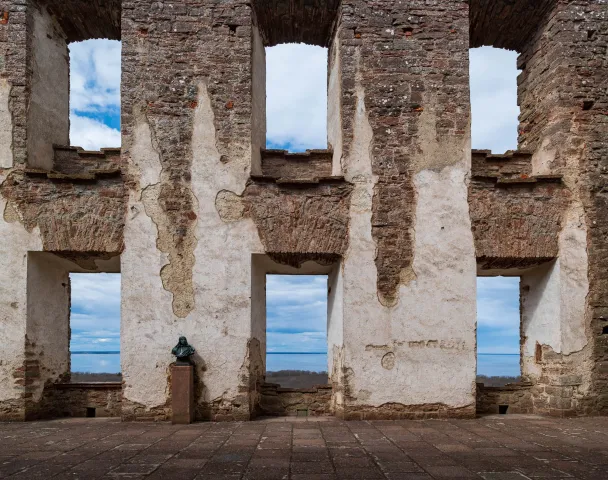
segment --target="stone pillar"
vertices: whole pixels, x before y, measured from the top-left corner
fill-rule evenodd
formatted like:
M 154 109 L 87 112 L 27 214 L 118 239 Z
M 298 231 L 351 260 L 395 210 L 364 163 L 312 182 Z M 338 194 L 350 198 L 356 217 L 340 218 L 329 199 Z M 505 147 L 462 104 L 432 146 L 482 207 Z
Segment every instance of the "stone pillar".
M 579 413 L 602 413 L 608 408 L 608 384 L 605 373 L 608 357 L 608 348 L 603 329 L 608 323 L 606 271 L 608 267 L 608 229 L 607 202 L 602 192 L 605 184 L 608 154 L 605 111 L 608 100 L 606 93 L 608 62 L 596 53 L 606 48 L 606 6 L 596 1 L 556 2 L 553 10 L 521 53 L 518 65 L 523 71 L 519 81 L 519 100 L 522 110 L 520 130 L 520 147 L 533 151 L 533 174 L 560 174 L 572 195 L 571 202 L 562 219 L 558 260 L 543 272 L 534 272 L 523 277 L 523 324 L 524 332 L 523 359 L 524 373 L 537 385 L 534 391 L 535 408 L 539 411 L 561 416 Z M 550 326 L 542 324 L 541 318 L 551 322 Z
M 344 317 L 344 345 L 341 354 L 341 398 L 336 410 L 346 418 L 394 418 L 422 416 L 474 416 L 475 410 L 476 340 L 476 264 L 467 197 L 467 183 L 471 164 L 468 61 L 468 2 L 457 0 L 431 3 L 422 1 L 407 2 L 396 12 L 392 3 L 351 1 L 342 1 L 337 34 L 330 57 L 331 91 L 341 92 L 342 122 L 335 121 L 335 111 L 330 109 L 332 146 L 341 153 L 344 175 L 354 186 L 350 214 L 349 248 L 343 259 Z M 340 71 L 341 85 L 335 85 L 336 68 Z M 342 126 L 338 134 L 335 126 L 340 122 Z
M 0 3 L 0 44 L 3 53 L 0 59 L 0 70 L 3 74 L 0 83 L 0 168 L 8 168 L 21 164 L 51 170 L 53 165 L 53 144 L 67 145 L 69 141 L 69 56 L 66 39 L 62 30 L 45 8 L 41 8 L 32 0 L 18 2 L 5 0 Z
M 219 3 L 210 1 L 196 3 L 177 2 L 170 7 L 150 0 L 123 4 L 122 18 L 123 58 L 123 151 L 132 179 L 125 233 L 125 249 L 122 259 L 122 369 L 124 377 L 123 418 L 172 418 L 167 393 L 171 349 L 181 334 L 196 348 L 195 401 L 198 419 L 248 420 L 253 406 L 250 400 L 252 362 L 260 362 L 260 340 L 253 335 L 251 316 L 251 254 L 262 251 L 255 225 L 244 217 L 237 200 L 246 186 L 252 161 L 252 19 L 250 2 L 243 0 Z
M 189 424 L 193 422 L 195 418 L 194 391 L 194 367 L 190 365 L 172 365 L 171 369 L 172 387 L 172 424 Z

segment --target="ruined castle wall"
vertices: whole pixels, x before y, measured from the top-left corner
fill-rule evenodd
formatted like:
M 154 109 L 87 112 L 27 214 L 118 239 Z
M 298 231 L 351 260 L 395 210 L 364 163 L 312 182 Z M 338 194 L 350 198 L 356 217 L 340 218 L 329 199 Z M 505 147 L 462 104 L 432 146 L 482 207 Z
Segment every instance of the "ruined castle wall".
M 406 5 L 375 1 L 374 6 L 348 1 L 342 3 L 339 28 L 344 150 L 342 161 L 347 181 L 354 183 L 350 213 L 349 246 L 344 258 L 344 328 L 342 414 L 347 418 L 401 417 L 432 414 L 474 415 L 475 393 L 475 261 L 467 195 L 467 177 L 470 169 L 468 59 L 468 8 L 466 2 L 452 1 L 431 5 L 427 2 L 410 2 Z
M 251 254 L 263 252 L 252 220 L 243 218 L 243 209 L 239 199 L 245 187 L 251 165 L 252 139 L 251 83 L 252 17 L 248 2 L 237 0 L 227 2 L 194 4 L 175 1 L 171 6 L 139 0 L 123 5 L 123 146 L 135 183 L 130 193 L 122 268 L 123 281 L 121 346 L 124 381 L 123 418 L 166 417 L 170 411 L 168 370 L 173 358 L 169 352 L 181 334 L 197 349 L 196 396 L 198 418 L 249 419 L 251 411 L 249 399 L 251 361 L 261 364 L 260 339 L 252 338 L 251 313 Z
M 45 8 L 36 9 L 32 4 L 27 12 L 31 15 L 32 28 L 30 33 L 31 57 L 29 85 L 30 89 L 27 110 L 27 125 L 28 135 L 27 140 L 28 166 L 48 169 L 52 169 L 53 144 L 65 145 L 69 143 L 69 54 L 66 41 L 61 31 Z
M 262 174 L 262 165 L 261 150 L 266 148 L 266 129 L 267 125 L 266 118 L 266 54 L 264 44 L 259 29 L 254 22 L 252 29 L 252 69 L 251 73 L 252 91 L 251 105 L 252 109 L 252 133 L 251 174 Z
M 0 58 L 0 104 L 0 111 L 3 140 L 2 145 L 1 168 L 9 168 L 15 163 L 24 163 L 26 154 L 26 103 L 27 53 L 27 33 L 28 19 L 27 12 L 23 7 L 10 0 L 1 0 L 0 5 L 0 45 L 1 49 Z
M 37 410 L 36 405 L 40 403 L 46 386 L 66 378 L 70 371 L 70 355 L 69 351 L 70 333 L 70 284 L 69 271 L 65 262 L 51 254 L 31 251 L 28 255 L 27 268 L 27 328 L 25 345 L 27 402 L 28 406 L 27 419 L 35 418 L 44 413 Z
M 69 123 L 68 100 L 68 58 L 65 31 L 47 10 L 48 2 L 22 1 L 0 1 L 0 133 L 2 146 L 0 151 L 0 334 L 3 340 L 0 352 L 0 419 L 20 419 L 46 416 L 44 402 L 52 383 L 64 380 L 69 370 L 68 346 L 69 340 L 69 271 L 117 271 L 116 260 L 123 247 L 122 234 L 125 213 L 124 180 L 121 174 L 119 155 L 98 153 L 95 162 L 88 162 L 88 170 L 77 152 L 62 157 L 64 172 L 48 170 L 58 166 L 53 143 L 67 143 Z M 80 20 L 80 28 L 86 28 L 90 19 Z M 110 167 L 107 157 L 113 155 L 114 161 Z M 64 7 L 71 9 L 76 5 L 63 3 Z
M 558 333 L 549 338 L 545 330 L 540 327 L 524 334 L 524 373 L 533 376 L 538 383 L 538 389 L 533 391 L 536 410 L 557 414 L 597 411 L 607 408 L 598 395 L 606 388 L 606 381 L 597 366 L 606 358 L 605 343 L 601 336 L 601 310 L 605 296 L 602 280 L 605 271 L 601 263 L 605 254 L 601 215 L 602 196 L 597 188 L 603 181 L 601 159 L 606 157 L 605 147 L 606 131 L 601 109 L 606 105 L 605 85 L 608 66 L 605 59 L 607 11 L 603 2 L 556 2 L 542 27 L 522 51 L 518 63 L 523 72 L 519 81 L 519 96 L 522 113 L 520 119 L 520 146 L 535 153 L 532 160 L 533 174 L 561 174 L 567 187 L 571 192 L 571 201 L 563 216 L 559 244 L 559 256 L 547 281 L 559 290 L 551 301 L 557 303 L 559 310 Z M 530 286 L 530 293 L 543 288 L 543 283 Z
M 0 262 L 2 277 L 0 284 L 0 338 L 2 338 L 2 348 L 0 352 L 0 419 L 25 419 L 25 363 L 26 359 L 25 352 L 27 302 L 27 251 L 42 249 L 42 243 L 38 232 L 25 230 L 4 198 L 0 197 Z M 0 183 L 6 179 L 5 171 L 0 170 Z

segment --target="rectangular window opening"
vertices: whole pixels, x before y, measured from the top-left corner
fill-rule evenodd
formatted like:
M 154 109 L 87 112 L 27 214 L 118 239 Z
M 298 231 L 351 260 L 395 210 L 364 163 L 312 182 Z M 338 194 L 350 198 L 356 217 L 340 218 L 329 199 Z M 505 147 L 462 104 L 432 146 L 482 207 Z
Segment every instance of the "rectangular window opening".
M 72 383 L 91 382 L 122 382 L 120 363 L 120 292 L 121 278 L 120 274 L 99 273 L 70 273 L 70 355 L 71 373 L 70 378 Z
M 521 381 L 521 369 L 520 294 L 520 277 L 478 277 L 477 310 L 478 319 L 477 340 L 478 363 L 477 368 L 477 381 L 487 386 L 500 386 Z
M 303 44 L 282 44 L 272 47 L 266 47 L 266 148 L 284 150 L 295 153 L 313 149 L 328 150 L 327 129 L 328 93 L 328 48 Z
M 517 67 L 517 52 L 487 46 L 470 50 L 470 83 L 471 87 L 472 135 L 472 145 L 474 149 L 484 150 L 489 149 L 496 153 L 503 153 L 509 150 L 518 150 L 518 137 L 520 109 L 518 105 L 518 76 L 521 72 Z
M 324 385 L 328 383 L 327 333 L 328 289 L 328 275 L 266 275 L 266 382 L 277 384 L 284 388 L 310 388 L 316 385 Z
M 120 103 L 121 65 L 121 42 L 116 40 L 94 39 L 69 44 L 69 84 L 70 145 L 78 146 L 90 151 L 95 151 L 105 148 L 117 148 L 121 146 L 121 107 Z

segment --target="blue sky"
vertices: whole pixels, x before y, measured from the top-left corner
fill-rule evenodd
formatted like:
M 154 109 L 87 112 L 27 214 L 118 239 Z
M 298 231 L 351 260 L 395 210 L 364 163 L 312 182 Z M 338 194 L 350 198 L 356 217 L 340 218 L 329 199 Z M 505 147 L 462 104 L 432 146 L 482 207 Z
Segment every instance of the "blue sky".
M 281 45 L 267 51 L 267 87 L 268 147 L 300 151 L 310 148 L 326 148 L 326 93 L 327 55 L 324 49 L 302 45 Z M 120 42 L 105 40 L 95 40 L 71 45 L 71 144 L 91 149 L 120 146 Z M 517 147 L 516 53 L 482 47 L 471 51 L 472 125 L 473 147 L 501 152 Z M 326 351 L 326 319 L 327 281 L 325 277 L 283 276 L 269 276 L 267 285 L 268 323 L 268 351 Z M 73 275 L 72 280 L 72 351 L 119 350 L 120 308 L 120 276 L 105 274 Z M 519 293 L 518 279 L 498 277 L 478 279 L 478 343 L 480 353 L 519 353 Z

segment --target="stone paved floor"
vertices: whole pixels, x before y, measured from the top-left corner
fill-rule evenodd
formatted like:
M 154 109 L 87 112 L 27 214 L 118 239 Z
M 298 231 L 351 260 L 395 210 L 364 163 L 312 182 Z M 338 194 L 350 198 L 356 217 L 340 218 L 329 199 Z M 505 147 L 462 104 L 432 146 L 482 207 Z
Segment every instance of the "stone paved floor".
M 218 424 L 202 423 L 189 426 L 173 426 L 169 424 L 127 423 L 104 419 L 78 419 L 20 424 L 0 424 L 0 478 L 22 479 L 129 479 L 192 480 L 281 479 L 304 480 L 357 479 L 470 479 L 517 480 L 529 478 L 566 478 L 608 480 L 608 418 L 587 418 L 563 420 L 516 415 L 489 417 L 475 420 L 366 422 L 276 420 Z

